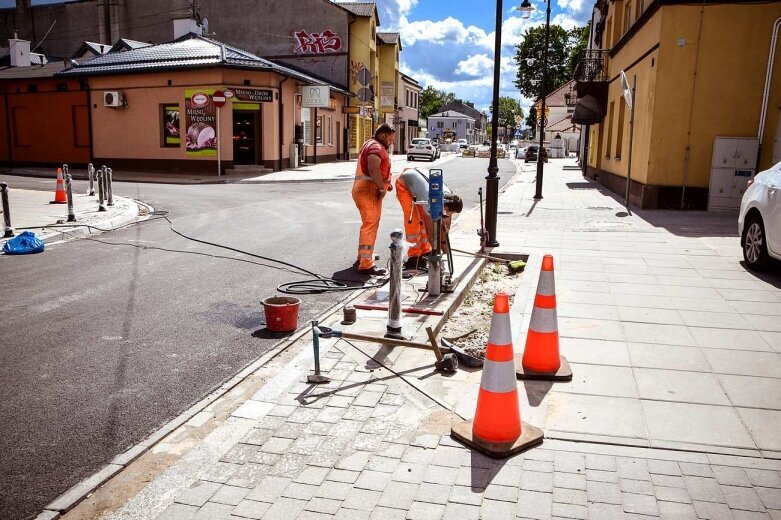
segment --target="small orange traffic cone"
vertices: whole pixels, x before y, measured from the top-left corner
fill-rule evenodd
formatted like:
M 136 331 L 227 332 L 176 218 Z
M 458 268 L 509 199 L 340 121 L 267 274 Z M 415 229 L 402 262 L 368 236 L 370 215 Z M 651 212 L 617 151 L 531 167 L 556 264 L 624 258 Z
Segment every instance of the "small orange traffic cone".
M 521 421 L 520 408 L 516 383 L 514 354 L 509 314 L 509 299 L 507 294 L 499 292 L 495 297 L 494 310 L 486 352 L 476 410 L 474 419 L 456 424 L 452 427 L 451 436 L 468 446 L 494 458 L 503 458 L 542 442 L 543 432 L 537 428 Z
M 56 184 L 55 199 L 49 203 L 56 204 L 62 204 L 67 203 L 67 198 L 64 183 L 62 168 L 57 168 L 57 179 Z
M 559 340 L 556 307 L 554 270 L 553 257 L 545 254 L 543 261 L 523 356 L 518 356 L 516 374 L 519 379 L 528 379 L 562 381 L 569 381 L 573 378 L 571 369 L 565 357 L 559 355 Z

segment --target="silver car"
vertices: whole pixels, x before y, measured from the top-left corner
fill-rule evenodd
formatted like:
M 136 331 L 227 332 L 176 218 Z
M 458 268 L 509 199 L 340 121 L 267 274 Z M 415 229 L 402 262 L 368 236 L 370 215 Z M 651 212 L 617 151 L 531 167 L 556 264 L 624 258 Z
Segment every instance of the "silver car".
M 437 150 L 435 145 L 433 145 L 431 139 L 427 138 L 416 138 L 411 141 L 407 154 L 407 160 L 412 161 L 417 157 L 422 157 L 427 159 L 430 161 L 434 161 L 437 156 Z

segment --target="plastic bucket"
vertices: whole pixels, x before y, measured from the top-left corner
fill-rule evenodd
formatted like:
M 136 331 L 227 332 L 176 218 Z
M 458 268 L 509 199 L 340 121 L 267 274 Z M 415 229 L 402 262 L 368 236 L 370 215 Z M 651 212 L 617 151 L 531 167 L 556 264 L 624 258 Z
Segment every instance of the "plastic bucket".
M 271 297 L 261 301 L 264 308 L 267 330 L 275 332 L 290 332 L 296 330 L 298 317 L 299 308 L 301 301 L 299 298 L 284 296 L 278 297 Z

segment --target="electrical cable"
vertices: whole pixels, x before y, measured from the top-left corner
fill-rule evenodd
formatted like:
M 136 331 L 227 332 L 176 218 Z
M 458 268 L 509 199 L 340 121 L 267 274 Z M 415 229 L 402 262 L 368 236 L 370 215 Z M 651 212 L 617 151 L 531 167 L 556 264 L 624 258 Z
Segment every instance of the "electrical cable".
M 145 246 L 134 244 L 113 243 L 90 238 L 91 240 L 104 243 L 108 245 L 128 245 L 145 249 L 153 249 L 171 252 L 178 252 L 192 254 L 201 254 L 217 258 L 230 259 L 247 262 L 266 267 L 283 270 L 296 274 L 301 273 L 312 276 L 314 278 L 283 283 L 277 286 L 277 291 L 285 294 L 302 295 L 352 291 L 362 289 L 380 288 L 390 280 L 387 276 L 379 279 L 373 283 L 349 284 L 354 281 L 328 277 L 314 272 L 297 265 L 278 259 L 249 252 L 229 246 L 208 241 L 189 236 L 176 229 L 168 216 L 169 211 L 159 210 L 149 213 L 157 217 L 127 224 L 116 228 L 106 229 L 86 224 L 57 224 L 45 226 L 25 227 L 16 229 L 54 229 L 84 227 L 102 232 L 113 231 L 157 220 L 166 220 L 171 231 L 184 239 L 198 243 L 227 250 L 254 258 L 285 266 L 290 269 L 271 266 L 255 262 L 217 255 L 162 248 L 155 246 Z

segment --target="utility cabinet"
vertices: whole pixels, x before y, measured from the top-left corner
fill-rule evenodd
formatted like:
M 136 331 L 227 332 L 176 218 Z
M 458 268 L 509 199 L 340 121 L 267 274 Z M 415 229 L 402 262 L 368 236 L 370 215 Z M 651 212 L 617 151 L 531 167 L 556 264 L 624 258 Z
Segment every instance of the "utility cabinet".
M 716 137 L 714 142 L 710 177 L 708 209 L 712 211 L 739 209 L 742 197 L 748 186 L 748 181 L 756 174 L 756 162 L 758 150 L 758 142 L 757 138 L 735 137 Z

